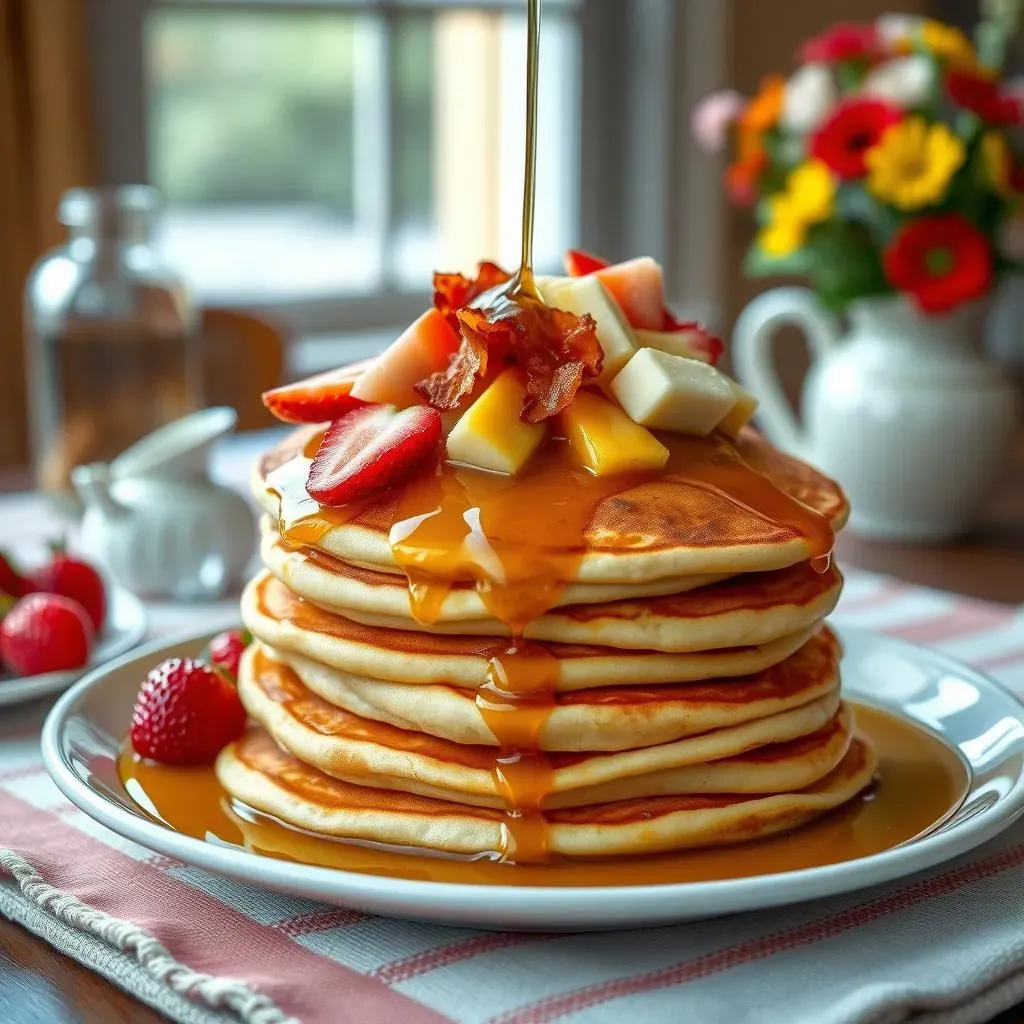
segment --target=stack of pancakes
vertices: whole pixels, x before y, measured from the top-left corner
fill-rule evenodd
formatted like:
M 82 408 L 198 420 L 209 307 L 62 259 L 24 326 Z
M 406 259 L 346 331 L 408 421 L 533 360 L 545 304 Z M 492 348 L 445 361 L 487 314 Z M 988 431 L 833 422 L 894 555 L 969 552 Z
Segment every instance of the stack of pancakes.
M 242 618 L 255 638 L 240 666 L 239 691 L 255 726 L 218 760 L 218 777 L 233 799 L 295 827 L 352 840 L 514 860 L 637 854 L 755 839 L 800 824 L 857 796 L 870 782 L 876 764 L 840 697 L 839 645 L 822 621 L 838 600 L 842 579 L 826 555 L 848 509 L 839 487 L 804 465 L 780 455 L 749 430 L 738 440 L 664 438 L 673 454 L 662 474 L 599 481 L 584 477 L 555 443 L 530 478 L 510 479 L 441 463 L 378 500 L 342 510 L 320 509 L 303 492 L 310 435 L 300 433 L 265 456 L 255 469 L 254 492 L 266 511 L 261 550 L 265 570 L 246 588 Z

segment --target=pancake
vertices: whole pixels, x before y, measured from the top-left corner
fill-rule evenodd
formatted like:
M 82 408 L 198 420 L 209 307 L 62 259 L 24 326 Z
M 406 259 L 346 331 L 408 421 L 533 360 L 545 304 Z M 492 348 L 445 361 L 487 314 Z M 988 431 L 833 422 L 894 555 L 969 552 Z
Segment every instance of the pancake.
M 559 570 L 546 574 L 562 582 L 633 584 L 673 576 L 735 573 L 779 569 L 828 552 L 833 532 L 845 523 L 849 506 L 839 486 L 810 467 L 773 450 L 754 430 L 745 430 L 736 444 L 720 434 L 699 438 L 658 434 L 671 453 L 665 470 L 652 477 L 595 478 L 580 474 L 564 444 L 551 443 L 536 454 L 526 474 L 512 479 L 443 463 L 424 477 L 419 503 L 408 496 L 416 489 L 411 483 L 385 495 L 342 510 L 322 509 L 306 496 L 307 450 L 317 431 L 302 429 L 263 456 L 254 469 L 252 488 L 257 501 L 276 522 L 283 519 L 291 536 L 352 564 L 393 572 L 402 567 L 395 554 L 393 528 L 444 507 L 465 536 L 467 515 L 479 508 L 488 538 L 494 538 L 497 520 L 528 540 L 531 557 Z M 551 508 L 568 500 L 584 509 L 580 530 L 551 531 Z M 468 561 L 451 577 L 468 579 L 477 575 Z
M 838 641 L 825 629 L 782 663 L 751 675 L 735 679 L 652 686 L 624 686 L 556 693 L 537 735 L 539 749 L 550 751 L 608 751 L 645 747 L 774 715 L 802 706 L 827 695 L 839 694 Z M 300 656 L 262 650 L 243 663 L 241 678 L 249 682 L 261 671 L 269 677 L 282 666 L 295 673 L 305 687 L 330 704 L 365 719 L 427 734 L 457 743 L 491 745 L 498 744 L 472 690 L 435 684 L 414 686 L 357 677 Z M 759 742 L 781 738 L 769 735 Z
M 216 766 L 217 778 L 231 797 L 282 822 L 317 834 L 396 846 L 425 848 L 450 854 L 479 855 L 494 854 L 505 847 L 507 826 L 503 811 L 346 783 L 312 768 L 280 748 L 264 730 L 255 728 L 220 753 Z M 794 792 L 770 794 L 700 794 L 645 797 L 546 811 L 548 848 L 551 854 L 572 857 L 651 854 L 676 849 L 752 841 L 802 824 L 851 799 L 870 784 L 877 762 L 864 742 L 854 738 L 840 764 L 813 785 Z
M 849 712 L 839 710 L 838 689 L 804 706 L 739 727 L 719 729 L 675 742 L 621 752 L 555 753 L 547 759 L 552 774 L 543 807 L 573 806 L 627 798 L 697 792 L 778 792 L 808 786 L 832 770 L 846 752 L 850 737 Z M 481 806 L 504 807 L 504 795 L 498 780 L 499 752 L 492 747 L 456 743 L 365 719 L 333 706 L 307 689 L 291 671 L 260 653 L 249 657 L 239 679 L 239 691 L 248 713 L 283 747 L 302 761 L 337 779 L 369 787 L 402 791 Z
M 322 609 L 296 595 L 266 571 L 248 583 L 240 605 L 244 624 L 255 637 L 281 652 L 298 655 L 358 676 L 404 683 L 428 684 L 438 683 L 475 690 L 485 683 L 496 645 L 493 638 L 441 635 L 407 629 L 372 627 Z M 801 628 L 763 643 L 749 642 L 725 649 L 676 653 L 619 650 L 593 645 L 545 643 L 541 646 L 560 663 L 555 689 L 565 691 L 635 683 L 654 684 L 724 678 L 750 674 L 780 662 L 799 648 L 820 626 L 816 620 Z
M 383 615 L 399 618 L 410 614 L 410 602 L 405 577 L 356 567 L 315 549 L 290 547 L 283 542 L 270 516 L 262 516 L 260 554 L 263 565 L 299 595 L 328 608 L 361 608 Z M 580 604 L 595 604 L 637 598 L 683 593 L 722 580 L 722 575 L 707 574 L 664 578 L 638 584 L 566 584 L 556 595 L 553 607 Z M 494 620 L 492 614 L 472 581 L 458 581 L 446 591 L 436 610 L 436 621 Z
M 613 647 L 622 650 L 656 650 L 675 653 L 759 645 L 808 628 L 834 610 L 843 582 L 835 566 L 818 573 L 807 562 L 780 570 L 736 576 L 694 591 L 633 600 L 557 608 L 528 622 L 523 631 L 525 638 L 560 643 Z M 509 636 L 509 628 L 496 619 L 420 622 L 411 615 L 408 585 L 399 577 L 344 565 L 338 572 L 374 595 L 358 605 L 341 607 L 317 600 L 316 605 L 368 626 L 463 636 Z M 380 614 L 375 607 L 394 607 L 401 614 Z

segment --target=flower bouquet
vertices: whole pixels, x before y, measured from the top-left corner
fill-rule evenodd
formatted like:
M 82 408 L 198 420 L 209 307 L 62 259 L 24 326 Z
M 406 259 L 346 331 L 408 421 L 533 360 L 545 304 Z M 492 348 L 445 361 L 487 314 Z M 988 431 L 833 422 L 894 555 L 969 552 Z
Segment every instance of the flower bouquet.
M 1011 90 L 1001 78 L 1002 53 L 1017 20 L 1019 3 L 991 1 L 974 43 L 957 28 L 929 19 L 889 14 L 870 24 L 838 24 L 802 45 L 799 68 L 788 78 L 769 75 L 751 100 L 730 92 L 709 97 L 694 115 L 698 139 L 712 146 L 730 136 L 735 155 L 726 172 L 727 192 L 736 203 L 754 205 L 760 227 L 746 262 L 747 273 L 804 275 L 826 305 L 840 309 L 853 300 L 904 292 L 923 313 L 945 313 L 986 293 L 1011 262 L 999 251 L 1000 230 L 1024 200 L 1024 170 L 1013 154 L 1010 134 L 1024 122 L 1024 95 Z

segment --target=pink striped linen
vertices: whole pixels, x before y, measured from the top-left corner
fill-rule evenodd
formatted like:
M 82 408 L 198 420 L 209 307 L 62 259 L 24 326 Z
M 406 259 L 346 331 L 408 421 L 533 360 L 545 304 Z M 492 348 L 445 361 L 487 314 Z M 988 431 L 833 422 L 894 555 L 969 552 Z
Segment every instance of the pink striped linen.
M 208 874 L 123 840 L 84 816 L 61 796 L 45 774 L 37 750 L 44 705 L 0 710 L 0 846 L 22 856 L 46 882 L 96 909 L 140 925 L 162 942 L 172 956 L 196 971 L 236 980 L 272 1000 L 280 1012 L 257 1019 L 312 1024 L 454 1021 L 460 1024 L 539 1024 L 550 1020 L 587 1024 L 628 1020 L 706 1024 L 877 1024 L 984 1021 L 1024 998 L 1024 822 L 979 851 L 924 877 L 844 897 L 766 912 L 640 932 L 576 935 L 490 933 L 392 920 L 265 891 Z M 996 606 L 849 569 L 836 624 L 877 630 L 927 645 L 985 669 L 1016 691 L 1024 693 L 1024 609 Z M 0 868 L 0 911 L 182 1024 L 228 1024 L 239 1019 L 222 1007 L 212 1009 L 156 981 L 129 956 L 41 911 Z M 19 550 L 40 551 L 59 528 L 36 494 L 0 499 L 0 535 L 19 540 Z M 151 605 L 151 634 L 160 636 L 232 622 L 236 601 L 200 606 Z M 269 441 L 256 434 L 224 446 L 215 454 L 215 476 L 241 487 L 250 458 Z M 20 1023 L 0 977 L 0 1022 Z
M 43 709 L 33 706 L 0 718 L 0 844 L 22 855 L 48 883 L 107 913 L 139 924 L 163 942 L 173 956 L 197 971 L 234 978 L 273 1000 L 283 1016 L 311 1024 L 453 1021 L 468 1024 L 537 1024 L 554 1020 L 585 1024 L 625 1020 L 787 1024 L 809 1022 L 983 1021 L 1024 997 L 1024 823 L 984 848 L 927 876 L 848 896 L 767 912 L 641 932 L 577 935 L 489 933 L 386 919 L 255 889 L 150 853 L 94 824 L 62 798 L 42 770 L 36 746 Z M 885 631 L 984 666 L 1011 688 L 1024 692 L 1024 611 L 913 587 L 881 576 L 852 571 L 835 623 Z M 60 922 L 42 921 L 11 878 L 0 877 L 0 911 L 30 927 L 177 1020 L 207 1024 L 235 1019 L 177 996 L 156 992 L 123 953 L 76 942 Z M 156 632 L 182 628 L 181 612 L 154 609 Z M 214 611 L 229 616 L 231 604 L 191 611 L 197 623 Z

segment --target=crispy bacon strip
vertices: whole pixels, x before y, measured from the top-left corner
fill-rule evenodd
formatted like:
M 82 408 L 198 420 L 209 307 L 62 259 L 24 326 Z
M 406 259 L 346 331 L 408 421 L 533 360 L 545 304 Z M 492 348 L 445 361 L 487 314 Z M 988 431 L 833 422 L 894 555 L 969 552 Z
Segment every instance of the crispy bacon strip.
M 460 274 L 434 274 L 434 303 L 459 333 L 462 342 L 446 368 L 418 383 L 415 388 L 434 407 L 443 410 L 457 409 L 472 392 L 477 381 L 494 365 L 512 361 L 524 369 L 527 395 L 521 417 L 531 423 L 550 418 L 566 407 L 584 382 L 600 373 L 603 355 L 596 333 L 596 324 L 590 315 L 579 316 L 529 301 L 514 302 L 504 297 L 500 288 L 511 276 L 494 263 L 482 262 L 475 280 Z M 493 300 L 485 293 L 494 291 Z
M 480 261 L 476 278 L 469 278 L 459 273 L 441 273 L 435 272 L 433 280 L 433 304 L 448 320 L 453 329 L 458 330 L 457 314 L 483 293 L 509 281 L 512 275 L 495 263 L 488 261 Z
M 538 422 L 555 416 L 571 403 L 578 389 L 586 380 L 597 376 L 601 370 L 603 353 L 597 338 L 595 321 L 588 313 L 580 317 L 558 309 L 541 308 L 521 311 L 516 318 L 517 325 L 512 344 L 516 360 L 525 370 L 527 381 L 527 398 L 522 418 L 530 422 Z

